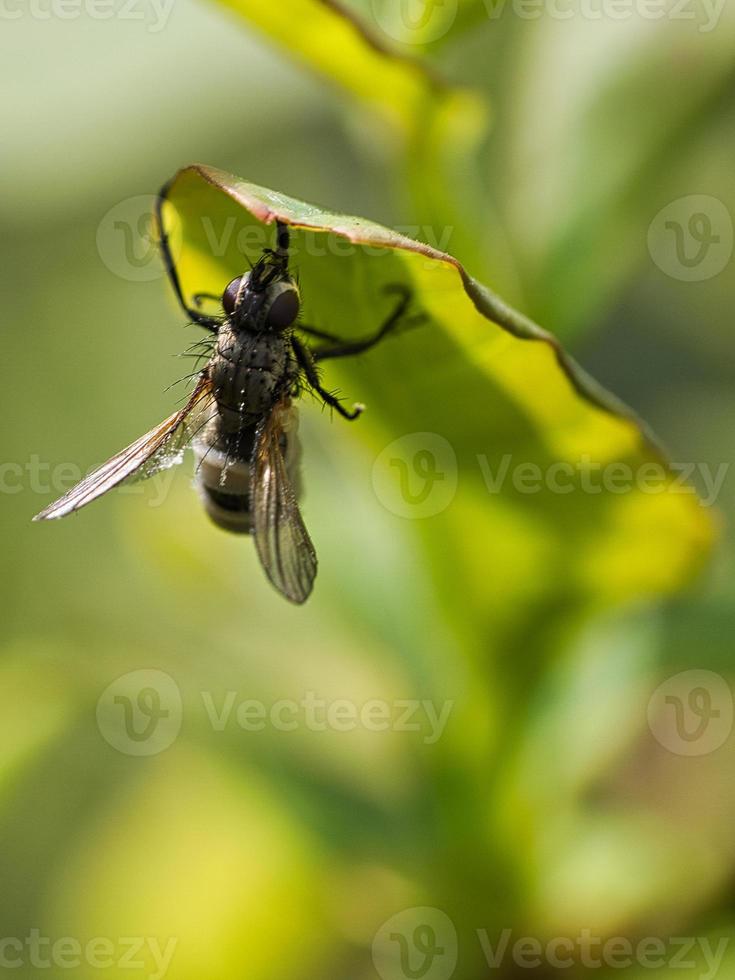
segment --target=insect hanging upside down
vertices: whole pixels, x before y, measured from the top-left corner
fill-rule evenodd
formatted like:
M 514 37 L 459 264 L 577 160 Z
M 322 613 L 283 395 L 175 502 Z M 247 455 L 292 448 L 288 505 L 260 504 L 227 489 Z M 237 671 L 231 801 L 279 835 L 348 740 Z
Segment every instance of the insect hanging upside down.
M 196 482 L 204 507 L 213 521 L 228 531 L 253 534 L 259 559 L 271 583 L 289 600 L 300 605 L 310 596 L 317 570 L 317 556 L 298 507 L 300 449 L 296 433 L 297 417 L 292 400 L 308 388 L 346 419 L 355 420 L 364 408 L 357 404 L 349 411 L 321 383 L 316 364 L 325 359 L 356 355 L 368 350 L 400 326 L 423 322 L 423 314 L 409 314 L 411 292 L 403 286 L 390 287 L 399 297 L 393 312 L 373 335 L 353 342 L 299 323 L 300 297 L 298 286 L 289 269 L 289 229 L 278 221 L 276 249 L 266 249 L 250 271 L 230 281 L 220 297 L 195 296 L 197 303 L 208 297 L 222 303 L 223 315 L 211 316 L 187 304 L 163 227 L 161 209 L 165 188 L 157 204 L 164 262 L 177 298 L 190 319 L 213 334 L 208 363 L 196 374 L 194 387 L 184 407 L 98 468 L 33 520 L 59 519 L 81 508 L 125 481 L 139 480 L 181 461 L 184 449 L 191 445 L 197 461 Z M 297 334 L 314 337 L 322 343 L 311 349 Z

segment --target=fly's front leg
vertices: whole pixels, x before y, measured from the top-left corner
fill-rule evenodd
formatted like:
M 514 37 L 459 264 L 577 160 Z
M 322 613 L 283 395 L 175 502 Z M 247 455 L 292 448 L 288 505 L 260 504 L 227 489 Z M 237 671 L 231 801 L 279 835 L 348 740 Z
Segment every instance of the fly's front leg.
M 400 326 L 407 327 L 418 325 L 426 320 L 425 314 L 420 313 L 410 317 L 406 315 L 412 299 L 412 291 L 406 286 L 397 284 L 386 287 L 386 292 L 398 294 L 400 299 L 393 311 L 375 334 L 361 340 L 352 341 L 342 340 L 334 346 L 316 348 L 312 353 L 314 361 L 358 355 L 372 348 L 388 335 Z M 324 332 L 316 331 L 311 328 L 300 328 L 316 336 L 337 340 Z
M 215 333 L 219 330 L 219 322 L 217 318 L 209 316 L 194 308 L 188 306 L 181 286 L 180 281 L 169 243 L 169 238 L 163 223 L 162 207 L 170 184 L 166 184 L 161 190 L 156 200 L 156 220 L 160 237 L 159 243 L 165 268 L 180 305 L 191 321 Z
M 287 263 L 290 249 L 290 234 L 289 225 L 277 220 L 276 222 L 277 236 L 276 234 L 277 244 L 276 249 L 281 258 Z
M 351 412 L 344 408 L 337 397 L 322 387 L 319 376 L 311 351 L 307 348 L 296 338 L 292 337 L 291 342 L 297 362 L 303 371 L 309 384 L 325 403 L 334 409 L 346 419 L 352 421 L 358 418 L 364 409 L 362 405 L 356 404 Z

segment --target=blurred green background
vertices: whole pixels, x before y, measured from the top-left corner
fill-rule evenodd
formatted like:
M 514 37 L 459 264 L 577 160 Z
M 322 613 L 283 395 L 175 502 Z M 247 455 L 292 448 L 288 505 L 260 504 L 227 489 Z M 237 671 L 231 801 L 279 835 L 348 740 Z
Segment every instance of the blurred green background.
M 718 469 L 733 456 L 732 217 L 735 213 L 735 14 L 725 7 L 712 25 L 703 5 L 657 19 L 573 10 L 569 19 L 470 1 L 428 7 L 425 34 L 390 3 L 353 3 L 380 43 L 430 64 L 469 99 L 467 126 L 410 138 L 365 99 L 311 69 L 300 46 L 305 3 L 283 3 L 297 55 L 214 4 L 177 0 L 164 13 L 142 2 L 109 18 L 7 2 L 0 15 L 2 170 L 0 260 L 6 344 L 0 712 L 0 970 L 20 976 L 335 978 L 582 976 L 731 977 L 735 863 L 731 636 L 735 619 L 731 473 L 716 501 L 724 538 L 711 564 L 688 593 L 666 601 L 579 602 L 539 593 L 530 619 L 511 608 L 483 617 L 451 590 L 452 569 L 442 569 L 442 526 L 402 520 L 381 506 L 364 477 L 391 422 L 345 425 L 305 404 L 306 518 L 321 555 L 317 592 L 304 610 L 288 607 L 265 583 L 250 544 L 211 528 L 191 488 L 191 461 L 178 471 L 160 507 L 157 487 L 113 495 L 76 518 L 47 528 L 29 519 L 63 489 L 65 464 L 88 469 L 172 412 L 178 394 L 164 389 L 187 371 L 173 356 L 193 341 L 136 221 L 159 186 L 186 162 L 203 161 L 283 192 L 401 228 L 449 229 L 447 247 L 476 276 L 559 336 L 581 362 L 652 424 L 677 461 Z M 417 730 L 243 729 L 234 712 L 248 698 L 269 706 L 311 693 L 327 702 L 452 701 L 450 720 L 435 743 Z M 574 949 L 575 964 L 558 970 L 547 954 L 530 970 L 507 950 L 494 967 L 481 940 L 496 948 L 505 929 L 542 943 L 588 931 L 601 939 L 661 939 L 663 954 L 595 968 Z M 691 216 L 704 214 L 715 242 L 700 263 L 680 263 L 658 215 L 675 202 L 669 216 L 686 233 Z M 125 738 L 116 722 L 125 705 L 156 708 L 156 689 L 168 714 L 152 745 Z M 412 386 L 410 375 L 378 377 L 351 373 L 346 398 L 380 403 L 381 387 Z M 685 710 L 685 731 L 703 730 L 689 742 L 656 722 L 661 686 Z M 670 937 L 692 937 L 682 969 Z M 241 12 L 263 23 L 265 5 L 242 1 Z M 438 366 L 424 359 L 414 366 L 422 385 Z M 470 556 L 473 527 L 469 517 L 460 535 Z M 442 391 L 448 416 L 460 410 L 450 391 Z M 210 719 L 228 703 L 233 713 L 220 725 Z M 533 588 L 534 563 L 518 559 Z M 373 100 L 391 106 L 391 88 Z

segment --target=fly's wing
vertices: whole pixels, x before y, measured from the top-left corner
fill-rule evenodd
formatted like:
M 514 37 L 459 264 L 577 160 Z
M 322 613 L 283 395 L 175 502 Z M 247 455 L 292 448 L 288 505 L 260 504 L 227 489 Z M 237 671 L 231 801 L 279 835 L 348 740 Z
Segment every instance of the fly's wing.
M 317 570 L 317 559 L 314 547 L 302 519 L 283 454 L 282 443 L 294 425 L 295 415 L 287 398 L 276 405 L 258 433 L 251 472 L 251 508 L 256 548 L 262 565 L 272 584 L 289 600 L 298 604 L 303 604 L 311 593 Z
M 35 521 L 61 518 L 81 508 L 127 480 L 146 478 L 163 469 L 180 462 L 184 450 L 193 437 L 211 416 L 215 405 L 208 377 L 203 374 L 199 379 L 186 405 L 163 422 L 95 470 L 58 500 L 34 517 Z

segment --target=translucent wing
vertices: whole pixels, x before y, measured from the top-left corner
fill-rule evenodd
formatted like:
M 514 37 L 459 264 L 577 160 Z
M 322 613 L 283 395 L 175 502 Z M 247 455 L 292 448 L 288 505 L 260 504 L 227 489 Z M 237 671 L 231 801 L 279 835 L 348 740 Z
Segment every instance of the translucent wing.
M 163 422 L 95 470 L 58 500 L 34 517 L 35 521 L 61 518 L 88 504 L 126 480 L 145 478 L 180 461 L 183 450 L 193 437 L 212 415 L 215 405 L 208 376 L 201 375 L 186 405 Z
M 305 602 L 312 590 L 317 570 L 317 559 L 314 547 L 302 519 L 284 455 L 283 448 L 289 438 L 295 439 L 293 412 L 288 398 L 276 405 L 258 433 L 251 476 L 251 505 L 256 548 L 263 567 L 272 584 L 289 600 L 298 604 Z

